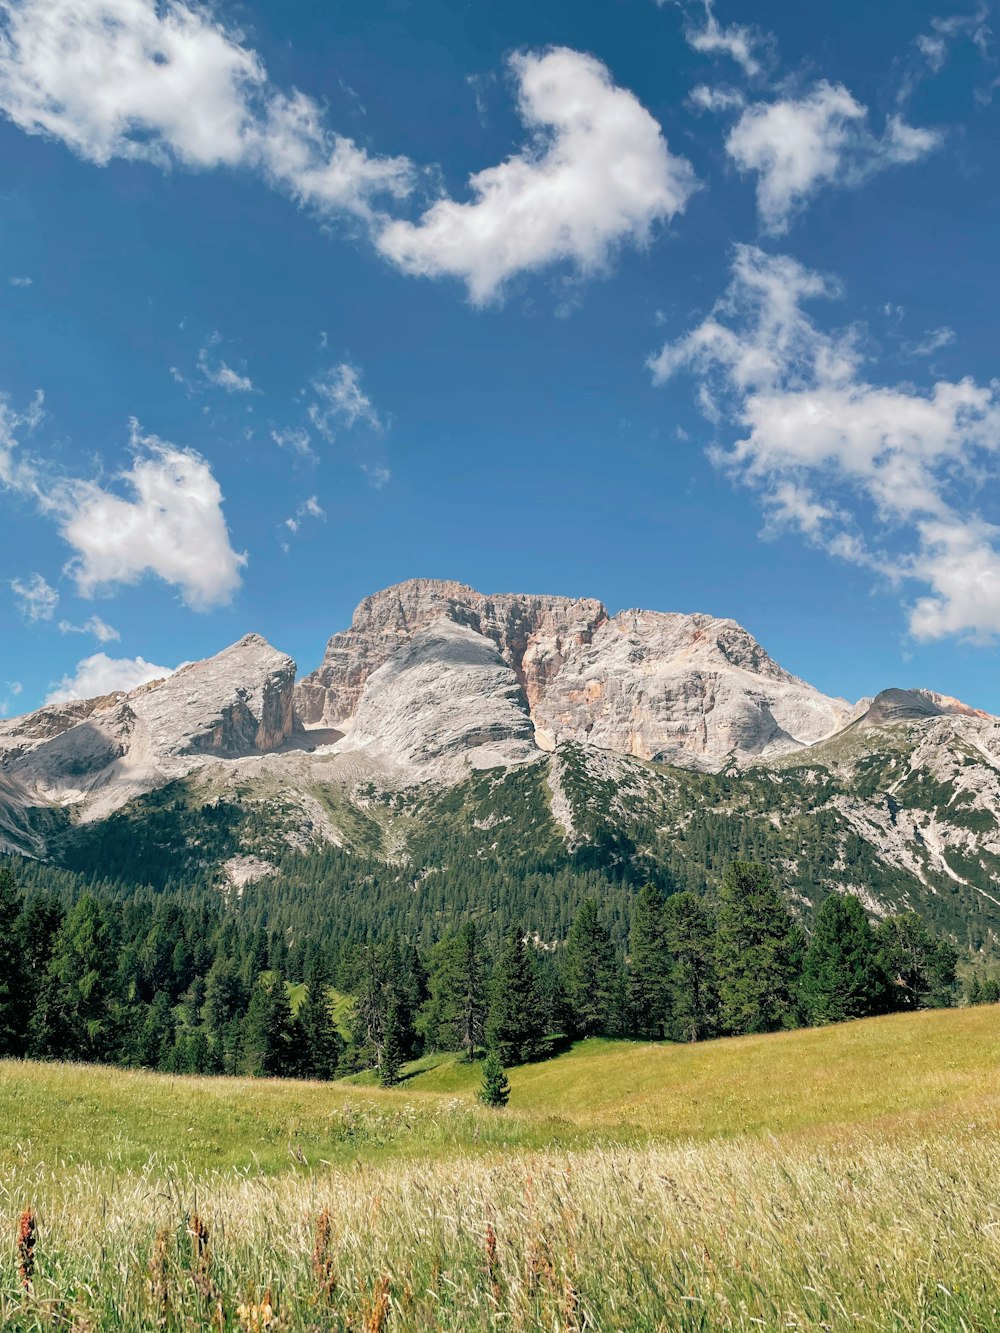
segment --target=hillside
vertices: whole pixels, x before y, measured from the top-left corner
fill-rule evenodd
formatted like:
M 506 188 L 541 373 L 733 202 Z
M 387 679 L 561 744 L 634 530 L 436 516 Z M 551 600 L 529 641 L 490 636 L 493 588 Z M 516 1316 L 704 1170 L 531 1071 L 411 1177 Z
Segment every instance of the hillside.
M 543 1065 L 511 1071 L 511 1107 L 492 1113 L 471 1100 L 475 1071 L 442 1061 L 389 1092 L 355 1086 L 169 1077 L 88 1067 L 0 1062 L 0 1229 L 12 1237 L 23 1209 L 33 1209 L 42 1223 L 33 1240 L 31 1290 L 23 1293 L 13 1267 L 0 1276 L 0 1322 L 19 1333 L 62 1323 L 99 1329 L 383 1329 L 604 1328 L 705 1330 L 767 1328 L 986 1330 L 997 1320 L 995 1179 L 1000 1166 L 1000 1087 L 995 1058 L 996 1007 L 875 1019 L 827 1029 L 677 1048 L 588 1041 Z

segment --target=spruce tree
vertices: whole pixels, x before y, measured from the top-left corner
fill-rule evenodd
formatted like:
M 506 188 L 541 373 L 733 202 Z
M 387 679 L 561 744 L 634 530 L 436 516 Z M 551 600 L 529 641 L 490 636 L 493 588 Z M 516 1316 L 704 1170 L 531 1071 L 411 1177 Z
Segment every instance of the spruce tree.
M 736 1035 L 767 1032 L 795 1025 L 798 1019 L 798 986 L 804 943 L 801 928 L 792 916 L 766 868 L 755 862 L 735 861 L 726 870 L 720 891 L 716 945 L 721 1020 L 726 1031 Z
M 478 930 L 474 922 L 467 922 L 457 934 L 445 937 L 432 951 L 429 973 L 429 996 L 421 1015 L 421 1026 L 431 1046 L 442 1049 L 462 1048 L 467 1061 L 474 1059 L 476 1048 L 483 1036 L 485 1019 L 485 992 Z
M 500 1057 L 496 1050 L 489 1050 L 483 1065 L 481 1086 L 478 1094 L 479 1100 L 489 1107 L 499 1108 L 505 1107 L 509 1099 L 511 1089 Z
M 0 1056 L 19 1055 L 24 1053 L 29 1015 L 29 979 L 18 926 L 22 915 L 22 900 L 10 870 L 3 867 L 0 871 Z
M 314 982 L 308 985 L 305 998 L 299 1007 L 294 1026 L 294 1042 L 297 1049 L 296 1065 L 301 1076 L 321 1080 L 334 1079 L 343 1053 L 343 1040 L 335 1024 L 328 994 Z
M 488 1045 L 496 1050 L 503 1065 L 508 1066 L 527 1062 L 537 1057 L 541 1050 L 545 1031 L 544 1014 L 533 951 L 528 946 L 519 925 L 509 932 L 502 945 L 493 970 L 490 1005 L 486 1034 Z
M 278 974 L 264 973 L 253 989 L 243 1027 L 241 1064 L 242 1072 L 254 1076 L 287 1076 L 294 1073 L 293 1019 L 286 986 L 283 978 Z
M 120 1014 L 117 1004 L 118 966 L 114 925 L 106 908 L 90 894 L 84 894 L 69 912 L 53 941 L 53 949 L 40 990 L 38 1003 L 32 1021 L 34 1049 L 44 1056 L 100 1061 L 108 1059 L 114 1052 Z
M 575 1031 L 582 1036 L 610 1034 L 615 1028 L 617 991 L 616 986 L 616 961 L 609 934 L 601 919 L 596 900 L 588 897 L 581 904 L 575 915 L 568 935 L 563 963 L 563 983 Z
M 935 938 L 919 914 L 910 912 L 893 916 L 880 923 L 876 931 L 881 966 L 889 981 L 890 1007 L 898 1009 L 916 1009 L 948 1006 L 953 1004 L 957 958 L 954 948 L 947 941 Z
M 378 1068 L 380 1086 L 388 1088 L 399 1084 L 402 1059 L 402 1049 L 400 1038 L 399 1012 L 394 999 L 390 1003 L 385 1015 L 382 1047 Z
M 816 916 L 813 933 L 805 956 L 802 979 L 802 993 L 809 1021 L 816 1026 L 870 1015 L 879 1012 L 885 1005 L 886 979 L 879 962 L 877 940 L 862 906 L 854 894 L 841 895 L 834 893 L 825 900 Z
M 718 995 L 716 973 L 716 945 L 715 924 L 701 896 L 690 892 L 679 892 L 668 897 L 663 910 L 663 931 L 669 958 L 667 1005 L 669 1016 L 669 1034 L 676 1041 L 698 1041 L 713 1035 L 718 1025 Z
M 670 975 L 670 957 L 664 929 L 664 902 L 662 893 L 656 885 L 648 883 L 640 889 L 633 906 L 629 945 L 627 997 L 631 1028 L 636 1036 L 649 1039 L 661 1039 L 665 1036 L 668 1018 L 668 995 Z

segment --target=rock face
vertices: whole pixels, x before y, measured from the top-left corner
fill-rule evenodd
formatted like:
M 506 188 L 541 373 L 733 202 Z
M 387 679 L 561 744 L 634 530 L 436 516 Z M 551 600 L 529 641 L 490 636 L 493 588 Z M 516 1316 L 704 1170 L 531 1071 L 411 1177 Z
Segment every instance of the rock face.
M 860 727 L 890 725 L 895 723 L 948 715 L 987 718 L 988 714 L 970 707 L 952 698 L 928 690 L 890 688 L 879 693 L 870 703 L 866 710 L 858 720 Z
M 305 725 L 350 729 L 367 679 L 415 635 L 437 621 L 450 620 L 491 641 L 504 661 L 512 669 L 530 707 L 534 705 L 573 649 L 589 642 L 596 627 L 608 618 L 604 606 L 596 600 L 509 594 L 487 597 L 457 582 L 415 579 L 376 593 L 359 604 L 350 628 L 331 637 L 322 664 L 296 686 L 296 708 Z
M 164 680 L 150 683 L 131 692 L 44 708 L 0 726 L 0 768 L 10 787 L 32 797 L 60 803 L 83 801 L 100 791 L 102 812 L 113 808 L 140 791 L 189 770 L 194 760 L 266 753 L 281 747 L 297 726 L 293 708 L 295 662 L 252 633 L 213 658 L 186 666 Z
M 250 634 L 212 658 L 183 667 L 164 681 L 137 689 L 129 697 L 130 708 L 144 727 L 155 753 L 167 755 L 209 754 L 228 758 L 252 752 L 266 752 L 279 748 L 296 727 L 293 704 L 296 663 L 257 634 Z
M 738 759 L 793 750 L 812 743 L 845 725 L 856 714 L 846 701 L 829 698 L 782 670 L 736 622 L 698 615 L 627 611 L 610 618 L 602 603 L 593 600 L 508 594 L 485 596 L 461 584 L 416 579 L 371 596 L 359 605 L 350 629 L 332 636 L 321 668 L 304 679 L 296 689 L 297 709 L 307 725 L 334 726 L 349 732 L 366 716 L 366 735 L 371 735 L 371 716 L 365 709 L 369 681 L 429 627 L 450 622 L 487 641 L 514 675 L 539 748 L 551 749 L 561 741 L 575 740 L 638 756 L 709 768 L 721 766 L 732 754 Z M 521 740 L 520 726 L 511 729 L 506 739 Z M 427 672 L 432 658 L 421 656 Z
M 378 748 L 386 757 L 414 764 L 463 755 L 490 765 L 523 761 L 537 754 L 528 707 L 514 670 L 502 658 L 491 640 L 467 627 L 443 619 L 418 632 L 367 679 L 349 736 L 341 743 L 340 749 Z

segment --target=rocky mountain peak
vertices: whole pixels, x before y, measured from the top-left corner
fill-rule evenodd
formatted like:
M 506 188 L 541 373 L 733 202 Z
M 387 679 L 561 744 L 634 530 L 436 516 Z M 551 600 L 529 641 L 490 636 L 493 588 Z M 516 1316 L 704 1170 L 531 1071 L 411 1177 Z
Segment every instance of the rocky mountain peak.
M 363 711 L 367 736 L 373 731 L 374 713 L 366 704 L 368 682 L 425 630 L 445 620 L 487 640 L 516 680 L 538 746 L 547 750 L 568 739 L 644 757 L 717 768 L 729 758 L 782 752 L 809 744 L 844 726 L 854 715 L 847 701 L 829 699 L 779 667 L 755 639 L 734 621 L 705 615 L 630 609 L 610 616 L 602 603 L 594 599 L 518 594 L 484 595 L 461 583 L 419 579 L 394 586 L 365 599 L 357 608 L 350 628 L 331 637 L 321 666 L 296 686 L 296 706 L 305 725 L 352 731 Z M 520 740 L 519 722 L 509 736 Z
M 879 726 L 943 716 L 958 716 L 986 718 L 990 715 L 958 700 L 929 690 L 917 688 L 903 689 L 894 687 L 882 691 L 868 703 L 868 707 L 859 719 L 859 726 Z

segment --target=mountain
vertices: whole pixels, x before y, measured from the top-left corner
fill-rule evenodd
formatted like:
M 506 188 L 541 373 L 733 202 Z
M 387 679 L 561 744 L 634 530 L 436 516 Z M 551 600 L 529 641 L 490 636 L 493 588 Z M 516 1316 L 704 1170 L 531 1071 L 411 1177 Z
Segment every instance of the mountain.
M 332 635 L 320 666 L 295 684 L 295 663 L 257 635 L 130 693 L 50 706 L 0 724 L 0 848 L 121 882 L 213 886 L 270 896 L 271 910 L 308 912 L 331 928 L 427 930 L 455 913 L 515 910 L 544 933 L 559 934 L 570 902 L 587 887 L 615 902 L 650 875 L 679 888 L 710 889 L 736 854 L 767 859 L 805 914 L 830 891 L 855 892 L 875 914 L 914 906 L 970 947 L 994 948 L 1000 937 L 1000 720 L 931 691 L 891 689 L 856 705 L 825 695 L 787 672 L 736 622 L 698 614 L 624 611 L 612 616 L 597 600 L 507 594 L 486 597 L 459 583 L 413 580 L 364 599 L 348 629 Z

